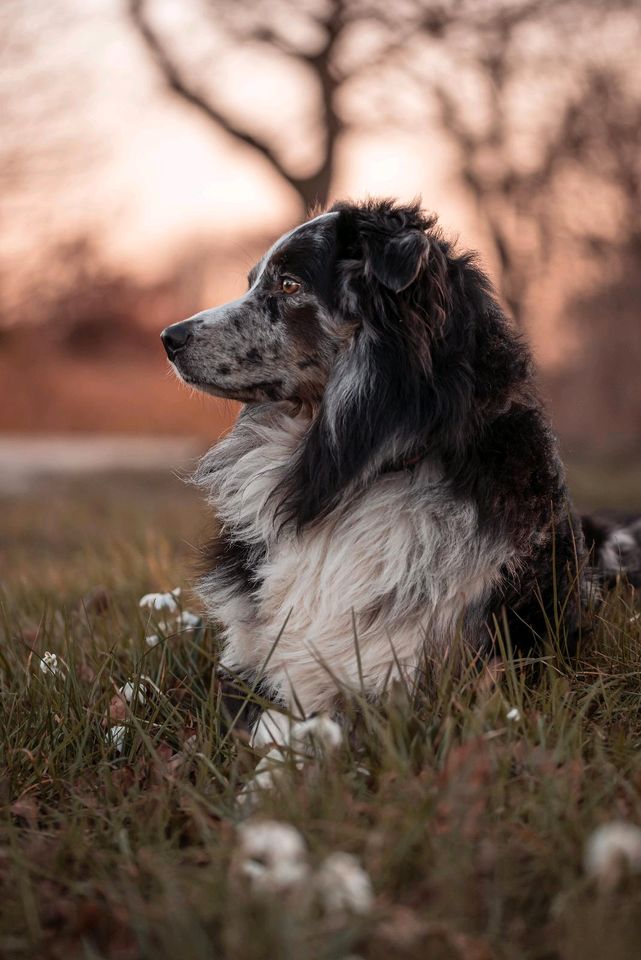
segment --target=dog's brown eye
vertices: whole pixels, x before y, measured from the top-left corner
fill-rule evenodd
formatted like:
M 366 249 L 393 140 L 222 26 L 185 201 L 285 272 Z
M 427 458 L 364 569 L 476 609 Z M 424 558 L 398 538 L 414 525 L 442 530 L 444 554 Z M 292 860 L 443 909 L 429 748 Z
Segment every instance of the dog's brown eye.
M 301 285 L 300 283 L 290 278 L 283 278 L 281 282 L 281 287 L 282 291 L 286 294 L 293 294 L 297 293 L 300 289 Z

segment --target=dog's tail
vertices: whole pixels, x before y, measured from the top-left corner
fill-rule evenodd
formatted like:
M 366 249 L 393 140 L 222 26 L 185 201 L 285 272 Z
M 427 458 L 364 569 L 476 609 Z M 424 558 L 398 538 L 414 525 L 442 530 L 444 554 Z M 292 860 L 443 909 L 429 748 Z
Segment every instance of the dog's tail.
M 614 586 L 620 577 L 624 576 L 633 587 L 641 587 L 641 517 L 637 516 L 607 514 L 585 514 L 580 517 L 586 544 L 590 557 L 590 562 L 604 586 Z

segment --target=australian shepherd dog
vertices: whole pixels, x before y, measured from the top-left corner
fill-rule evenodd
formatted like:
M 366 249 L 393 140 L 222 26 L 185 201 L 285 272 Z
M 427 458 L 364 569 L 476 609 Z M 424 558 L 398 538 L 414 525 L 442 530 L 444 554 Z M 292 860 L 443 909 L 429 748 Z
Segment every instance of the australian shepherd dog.
M 182 380 L 197 389 L 245 404 L 234 429 L 202 459 L 195 476 L 218 516 L 218 534 L 210 545 L 199 591 L 209 613 L 224 626 L 222 665 L 235 675 L 260 680 L 271 699 L 304 714 L 335 709 L 337 691 L 364 690 L 374 698 L 399 674 L 416 680 L 427 660 L 438 665 L 460 643 L 479 656 L 499 648 L 501 636 L 518 653 L 540 652 L 551 638 L 571 653 L 580 629 L 585 545 L 581 527 L 570 502 L 556 440 L 536 386 L 530 351 L 501 309 L 489 281 L 472 254 L 459 252 L 420 206 L 373 200 L 362 203 L 339 203 L 281 237 L 249 272 L 247 292 L 238 299 L 170 326 L 161 334 L 168 356 Z

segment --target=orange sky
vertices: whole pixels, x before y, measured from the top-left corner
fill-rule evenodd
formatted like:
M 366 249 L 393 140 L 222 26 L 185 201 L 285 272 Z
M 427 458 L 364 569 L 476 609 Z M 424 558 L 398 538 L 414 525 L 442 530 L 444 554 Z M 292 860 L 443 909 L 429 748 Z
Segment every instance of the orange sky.
M 29 6 L 16 6 L 24 17 L 42 14 L 44 29 L 34 31 L 32 57 L 22 65 L 25 102 L 41 100 L 45 87 L 61 85 L 64 94 L 58 114 L 66 122 L 71 144 L 64 154 L 64 172 L 51 176 L 36 218 L 21 215 L 20 197 L 5 199 L 0 257 L 16 264 L 15 274 L 28 275 L 34 252 L 84 231 L 100 236 L 111 258 L 126 269 L 161 276 L 189 242 L 200 239 L 216 247 L 238 252 L 239 278 L 249 265 L 242 252 L 243 239 L 253 235 L 276 235 L 298 216 L 296 199 L 283 182 L 249 149 L 240 146 L 168 91 L 127 17 L 121 0 L 57 0 L 51 8 L 45 0 L 33 0 Z M 492 270 L 491 248 L 469 202 L 458 184 L 452 158 L 443 139 L 423 125 L 420 134 L 383 129 L 346 135 L 342 140 L 334 185 L 334 196 L 394 195 L 406 200 L 422 194 L 424 205 L 438 213 L 446 232 L 460 236 L 463 245 L 478 249 L 486 265 Z M 283 77 L 265 70 L 258 88 L 251 70 L 234 72 L 225 91 L 238 111 L 249 102 L 262 114 L 275 113 L 285 127 L 284 142 L 303 157 L 309 137 L 300 108 Z M 536 333 L 537 351 L 542 360 L 550 360 L 559 349 L 558 332 L 549 327 L 558 304 L 544 303 Z M 172 6 L 178 23 L 181 9 L 179 1 Z M 248 52 L 250 67 L 255 68 L 254 52 Z M 553 295 L 542 290 L 542 299 Z
M 80 132 L 77 147 L 67 151 L 65 177 L 53 183 L 37 225 L 15 216 L 15 228 L 4 234 L 5 249 L 21 255 L 37 241 L 38 230 L 46 236 L 72 235 L 77 228 L 99 224 L 114 256 L 129 263 L 133 260 L 155 266 L 190 237 L 201 235 L 225 243 L 236 234 L 278 231 L 297 215 L 295 198 L 264 162 L 223 134 L 180 101 L 168 94 L 117 0 L 58 0 L 58 7 L 65 12 L 60 28 L 39 38 L 37 54 L 56 83 L 65 74 L 69 81 L 66 115 Z M 344 138 L 335 183 L 335 195 L 393 194 L 407 199 L 422 193 L 426 206 L 438 210 L 446 227 L 461 233 L 474 245 L 482 241 L 468 207 L 447 176 L 448 156 L 442 144 L 387 130 Z M 256 86 L 248 80 L 246 92 L 237 74 L 233 92 L 235 100 L 256 96 Z M 305 137 L 294 124 L 287 136 L 304 154 L 305 142 L 297 144 L 296 136 Z M 35 86 L 32 97 L 41 95 Z

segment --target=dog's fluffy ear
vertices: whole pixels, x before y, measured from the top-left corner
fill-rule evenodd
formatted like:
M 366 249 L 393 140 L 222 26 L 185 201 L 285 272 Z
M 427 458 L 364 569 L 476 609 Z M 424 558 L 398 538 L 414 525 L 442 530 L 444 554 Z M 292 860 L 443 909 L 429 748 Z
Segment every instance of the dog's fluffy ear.
M 395 293 L 403 291 L 416 280 L 427 258 L 429 251 L 429 240 L 423 232 L 416 229 L 412 229 L 396 236 L 375 235 L 365 238 L 363 243 L 365 264 L 380 283 Z
M 331 209 L 339 214 L 338 229 L 339 258 L 361 262 L 365 278 L 377 280 L 382 286 L 395 293 L 402 292 L 415 282 L 428 260 L 430 241 L 424 229 L 432 223 L 423 216 L 417 204 L 404 208 L 396 206 L 392 201 L 384 200 L 361 205 L 338 203 Z

